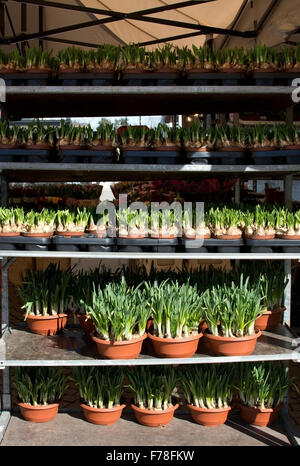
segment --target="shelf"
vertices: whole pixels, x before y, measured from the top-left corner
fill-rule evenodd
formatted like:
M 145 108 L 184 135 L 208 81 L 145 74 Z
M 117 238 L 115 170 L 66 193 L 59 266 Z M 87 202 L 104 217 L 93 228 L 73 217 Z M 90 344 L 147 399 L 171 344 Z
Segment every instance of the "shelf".
M 160 452 L 166 447 L 173 451 L 174 457 L 165 464 L 199 464 L 207 460 L 211 451 L 204 451 L 205 447 L 216 447 L 214 454 L 215 461 L 221 460 L 222 451 L 217 451 L 218 447 L 250 447 L 274 446 L 274 454 L 279 454 L 278 446 L 289 447 L 290 443 L 282 421 L 277 420 L 275 424 L 269 427 L 259 427 L 251 426 L 242 421 L 237 411 L 231 411 L 226 424 L 207 428 L 193 421 L 189 414 L 182 414 L 176 410 L 173 418 L 168 426 L 163 428 L 150 428 L 137 423 L 131 410 L 125 408 L 121 417 L 115 425 L 105 427 L 97 426 L 85 421 L 82 411 L 69 413 L 61 412 L 49 423 L 31 423 L 25 422 L 18 412 L 14 413 L 7 428 L 1 445 L 5 447 L 23 447 L 53 445 L 57 447 L 67 446 L 72 447 L 76 455 L 78 451 L 74 446 L 83 446 L 103 447 L 103 452 L 136 452 L 139 456 L 137 461 L 132 459 L 128 455 L 128 464 L 158 464 L 164 464 L 164 459 Z M 100 449 L 99 463 L 103 458 L 103 463 L 125 464 L 125 461 L 108 461 Z M 188 459 L 184 460 L 184 454 L 180 456 L 180 451 L 190 451 L 193 459 L 190 463 Z M 268 449 L 265 454 L 271 455 Z M 259 449 L 260 456 L 264 453 Z M 179 456 L 176 461 L 176 452 Z M 122 450 L 122 446 L 128 447 Z M 147 449 L 143 448 L 147 444 Z
M 116 164 L 77 164 L 55 163 L 24 163 L 0 162 L 0 173 L 6 177 L 7 181 L 12 182 L 68 182 L 80 181 L 84 182 L 99 181 L 119 181 L 124 180 L 129 181 L 163 179 L 195 179 L 221 177 L 230 177 L 234 176 L 246 179 L 282 179 L 282 177 L 289 175 L 300 175 L 300 165 L 184 165 L 168 165 Z
M 47 337 L 31 333 L 25 324 L 18 324 L 4 335 L 6 346 L 6 360 L 1 362 L 1 366 L 49 366 L 53 365 L 58 366 L 92 366 L 97 365 L 101 366 L 154 365 L 179 364 L 224 363 L 247 361 L 296 360 L 300 356 L 292 347 L 293 337 L 286 326 L 280 325 L 275 332 L 264 332 L 257 342 L 256 348 L 253 354 L 248 356 L 234 356 L 230 357 L 220 356 L 211 356 L 204 354 L 197 354 L 190 358 L 178 359 L 158 358 L 154 356 L 141 354 L 138 359 L 126 360 L 109 360 L 99 359 L 94 342 L 79 329 L 73 328 L 64 329 L 63 334 Z
M 65 116 L 72 117 L 89 116 L 148 115 L 158 115 L 164 112 L 170 114 L 215 113 L 233 112 L 266 111 L 285 109 L 293 104 L 291 96 L 294 88 L 289 86 L 6 86 L 6 106 L 9 117 L 14 117 L 18 119 L 26 117 L 58 117 Z
M 171 252 L 167 253 L 139 252 L 97 252 L 51 251 L 28 251 L 6 250 L 0 250 L 0 259 L 6 257 L 16 257 L 14 258 L 25 257 L 54 258 L 103 259 L 185 259 L 224 260 L 228 259 L 237 260 L 241 259 L 246 260 L 265 260 L 269 259 L 276 260 L 300 260 L 300 253 L 193 253 Z

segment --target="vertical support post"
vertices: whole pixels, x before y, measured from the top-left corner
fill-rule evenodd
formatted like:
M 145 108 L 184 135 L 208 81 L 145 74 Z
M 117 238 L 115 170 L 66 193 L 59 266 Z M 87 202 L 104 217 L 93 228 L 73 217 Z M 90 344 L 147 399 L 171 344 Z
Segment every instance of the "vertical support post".
M 27 4 L 23 3 L 21 3 L 21 33 L 26 33 L 27 31 Z M 25 55 L 25 50 L 26 42 L 21 42 L 21 47 L 22 55 Z
M 294 119 L 294 106 L 292 105 L 286 109 L 286 124 L 289 125 L 293 125 Z
M 8 194 L 8 185 L 6 180 L 4 176 L 2 175 L 0 175 L 1 193 L 1 207 L 5 207 L 7 206 Z
M 11 402 L 10 381 L 10 374 L 9 367 L 5 367 L 7 368 L 3 369 L 2 382 L 3 393 L 2 396 L 2 411 L 6 411 L 10 412 L 11 410 Z
M 284 177 L 284 181 L 285 199 L 285 203 L 288 209 L 291 210 L 292 210 L 292 197 L 293 179 L 293 175 L 288 175 Z
M 39 32 L 43 32 L 44 23 L 43 19 L 43 6 L 39 6 L 38 8 L 39 26 Z M 39 45 L 43 51 L 43 39 L 40 39 L 39 41 Z
M 5 37 L 5 12 L 4 5 L 2 2 L 0 5 L 0 32 L 3 38 Z
M 240 178 L 238 178 L 235 185 L 234 190 L 235 188 L 235 195 L 234 193 L 235 202 L 236 204 L 240 204 Z
M 225 124 L 226 122 L 226 114 L 224 113 L 220 113 L 219 116 L 219 120 L 221 125 Z
M 240 125 L 239 124 L 239 119 L 240 121 L 239 117 L 239 113 L 233 113 L 233 124 L 236 126 Z
M 285 323 L 289 326 L 290 326 L 291 316 L 291 260 L 284 260 L 284 270 L 285 274 L 288 279 L 288 283 L 285 289 L 284 294 L 284 305 L 286 308 L 285 313 L 284 311 L 283 317 L 284 323 Z

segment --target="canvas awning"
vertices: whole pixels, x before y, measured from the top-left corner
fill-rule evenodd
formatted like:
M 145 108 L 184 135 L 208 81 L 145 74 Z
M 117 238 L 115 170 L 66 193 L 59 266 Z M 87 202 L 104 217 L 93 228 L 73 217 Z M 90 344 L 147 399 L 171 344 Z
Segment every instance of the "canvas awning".
M 0 45 L 7 50 L 14 48 L 21 43 L 31 46 L 41 44 L 47 49 L 57 50 L 74 44 L 86 48 L 106 43 L 125 45 L 132 42 L 146 44 L 148 49 L 160 43 L 171 42 L 180 46 L 195 44 L 200 45 L 209 39 L 213 39 L 215 48 L 240 45 L 247 47 L 253 45 L 255 41 L 260 40 L 268 45 L 279 45 L 285 42 L 293 44 L 297 42 L 300 20 L 299 0 L 204 0 L 200 1 L 160 0 L 89 0 L 54 0 L 0 0 Z

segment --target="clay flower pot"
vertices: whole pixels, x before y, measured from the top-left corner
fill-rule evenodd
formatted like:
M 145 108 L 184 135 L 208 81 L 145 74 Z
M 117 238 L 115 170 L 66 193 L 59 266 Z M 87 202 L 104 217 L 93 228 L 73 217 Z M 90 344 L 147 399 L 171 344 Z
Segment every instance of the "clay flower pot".
M 261 335 L 261 331 L 259 329 L 255 334 L 250 336 L 236 337 L 226 337 L 213 335 L 206 332 L 204 334 L 204 340 L 209 346 L 211 353 L 216 355 L 231 356 L 237 356 L 248 355 L 252 354 L 255 348 L 257 340 Z
M 248 424 L 249 424 L 261 427 L 265 427 L 273 424 L 277 419 L 279 412 L 283 406 L 282 404 L 278 405 L 277 407 L 273 409 L 249 407 L 242 404 L 239 405 L 240 411 L 240 415 L 243 420 Z
M 54 335 L 64 328 L 67 323 L 67 319 L 68 315 L 66 314 L 62 313 L 57 315 L 42 316 L 28 315 L 26 320 L 29 328 L 31 332 L 42 335 Z
M 114 342 L 101 339 L 95 336 L 95 330 L 90 334 L 92 339 L 96 343 L 98 352 L 101 357 L 107 359 L 136 359 L 139 355 L 141 351 L 143 340 L 147 339 L 147 333 L 140 337 L 125 341 L 114 341 Z
M 74 237 L 79 237 L 84 235 L 84 231 L 73 231 L 75 232 L 69 231 L 55 231 L 55 233 L 57 236 Z
M 51 237 L 53 236 L 53 232 L 41 233 L 34 233 L 26 232 L 22 232 L 21 235 L 25 237 L 31 237 L 42 238 Z
M 47 405 L 33 406 L 29 404 L 21 403 L 17 403 L 20 408 L 21 414 L 25 420 L 32 422 L 39 423 L 47 422 L 55 418 L 58 412 L 59 404 L 55 403 Z
M 152 340 L 154 350 L 157 355 L 161 357 L 168 358 L 185 358 L 190 357 L 194 355 L 197 349 L 199 339 L 204 335 L 201 333 L 183 338 L 163 338 L 155 336 L 148 332 L 148 337 Z
M 229 412 L 231 409 L 231 407 L 226 407 L 213 409 L 203 408 L 198 407 L 191 405 L 187 405 L 193 420 L 199 424 L 210 427 L 221 425 L 225 423 L 228 417 Z
M 84 314 L 75 313 L 76 316 L 79 321 L 80 326 L 83 331 L 88 334 L 91 334 L 95 329 L 94 324 L 92 318 L 88 318 L 86 321 L 86 315 Z
M 166 426 L 170 422 L 174 415 L 174 411 L 179 407 L 179 403 L 165 410 L 154 411 L 146 409 L 142 409 L 132 404 L 131 407 L 133 409 L 136 420 L 141 424 L 150 427 L 162 427 Z
M 245 235 L 247 239 L 254 240 L 271 240 L 275 238 L 275 232 L 274 234 L 261 236 L 262 235 Z
M 294 235 L 280 234 L 276 234 L 276 238 L 280 239 L 289 240 L 300 240 L 300 235 Z
M 269 310 L 265 311 L 262 315 L 255 320 L 255 328 L 261 330 L 273 330 L 280 324 L 282 316 L 282 314 L 286 308 L 283 306 L 279 308 L 274 310 Z
M 242 231 L 240 234 L 232 235 L 219 235 L 215 236 L 216 239 L 225 240 L 234 240 L 241 239 L 242 235 Z
M 0 232 L 0 237 L 13 237 L 20 236 L 21 233 L 19 232 Z
M 94 408 L 89 406 L 85 404 L 80 404 L 81 408 L 83 409 L 83 413 L 86 420 L 91 423 L 99 425 L 109 425 L 113 424 L 118 421 L 121 415 L 123 410 L 126 406 L 125 404 L 108 409 L 109 408 Z

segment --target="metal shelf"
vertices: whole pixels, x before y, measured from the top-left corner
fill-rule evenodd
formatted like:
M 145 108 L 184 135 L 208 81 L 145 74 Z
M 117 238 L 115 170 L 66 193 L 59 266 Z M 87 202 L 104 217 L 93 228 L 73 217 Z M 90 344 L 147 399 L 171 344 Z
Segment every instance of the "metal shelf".
M 294 347 L 297 342 L 286 326 L 280 325 L 275 332 L 263 332 L 262 336 L 258 339 L 254 353 L 248 356 L 212 356 L 196 353 L 192 358 L 158 358 L 153 355 L 141 354 L 138 359 L 126 360 L 111 360 L 99 359 L 95 343 L 79 329 L 75 328 L 64 329 L 63 334 L 47 337 L 31 333 L 25 324 L 20 324 L 5 333 L 4 339 L 6 346 L 6 356 L 5 361 L 1 361 L 0 365 L 8 367 L 13 366 L 78 366 L 82 365 L 89 366 L 151 365 L 182 364 L 221 363 L 228 363 L 246 361 L 299 360 L 299 354 Z
M 5 250 L 0 250 L 0 258 L 11 257 L 17 258 L 22 257 L 56 258 L 101 259 L 183 259 L 202 259 L 206 260 L 208 259 L 215 260 L 213 259 L 223 260 L 227 259 L 246 260 L 265 260 L 269 259 L 276 260 L 300 260 L 300 253 L 218 253 L 184 253 L 180 252 L 164 253 L 140 252 L 101 252 L 57 251 L 27 251 Z
M 6 86 L 6 108 L 9 116 L 17 118 L 23 117 L 100 116 L 137 115 L 154 115 L 161 114 L 163 108 L 169 114 L 211 113 L 223 113 L 229 110 L 234 112 L 283 110 L 292 105 L 292 92 L 295 88 L 288 86 L 178 86 L 173 86 Z
M 80 181 L 84 182 L 99 181 L 119 181 L 124 180 L 129 181 L 161 179 L 187 179 L 236 176 L 243 179 L 281 179 L 285 176 L 292 175 L 300 175 L 300 165 L 188 165 L 171 165 L 115 164 L 79 164 L 57 163 L 40 163 L 0 162 L 0 174 L 5 176 L 5 179 L 9 182 L 55 182 Z

